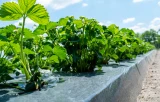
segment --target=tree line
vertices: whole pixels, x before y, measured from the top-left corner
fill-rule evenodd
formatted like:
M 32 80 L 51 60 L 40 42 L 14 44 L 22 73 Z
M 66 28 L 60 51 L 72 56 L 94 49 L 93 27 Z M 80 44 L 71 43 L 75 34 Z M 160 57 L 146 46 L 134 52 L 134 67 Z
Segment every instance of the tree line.
M 151 30 L 148 30 L 140 34 L 141 33 L 138 33 L 135 35 L 146 42 L 148 42 L 155 46 L 156 48 L 160 48 L 160 36 L 159 32 L 160 30 L 157 31 L 153 29 L 149 29 Z

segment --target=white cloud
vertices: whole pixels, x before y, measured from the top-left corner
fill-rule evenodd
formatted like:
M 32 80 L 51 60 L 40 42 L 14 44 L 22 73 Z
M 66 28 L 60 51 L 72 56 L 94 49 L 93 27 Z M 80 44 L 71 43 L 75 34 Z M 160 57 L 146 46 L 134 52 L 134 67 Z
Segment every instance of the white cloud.
M 46 7 L 51 7 L 56 10 L 62 9 L 67 7 L 68 6 L 78 3 L 82 2 L 84 0 L 37 0 L 37 3 L 39 3 L 45 6 Z
M 136 25 L 132 27 L 129 28 L 135 31 L 134 32 L 138 33 L 142 33 L 147 30 L 148 30 L 148 28 L 141 26 L 137 24 L 138 25 Z
M 83 0 L 53 0 L 53 4 L 52 5 L 53 9 L 58 10 L 58 9 L 62 9 L 70 5 L 71 5 L 81 2 Z
M 35 26 L 33 25 L 39 25 L 30 19 L 28 18 L 26 18 L 25 25 L 26 28 L 30 28 Z M 21 19 L 14 23 L 15 26 L 19 26 L 19 23 L 22 23 L 24 21 Z
M 100 22 L 99 23 L 100 25 L 104 25 L 104 23 Z
M 37 3 L 41 4 L 46 7 L 50 7 L 56 10 L 62 9 L 74 4 L 82 2 L 84 0 L 37 0 L 36 4 Z M 81 5 L 84 7 L 88 6 L 88 4 L 84 3 Z M 18 2 L 15 0 L 10 0 L 10 1 L 14 2 Z
M 134 4 L 135 3 L 146 2 L 150 2 L 155 0 L 132 0 Z
M 158 3 L 159 7 L 160 5 L 160 0 Z
M 99 22 L 100 25 L 103 25 L 108 26 L 112 24 L 112 22 L 110 21 L 106 21 L 108 22 Z
M 37 3 L 44 5 L 46 7 L 50 5 L 51 5 L 54 0 L 37 0 Z
M 129 28 L 132 29 L 136 32 L 141 33 L 142 33 L 147 30 L 153 29 L 157 31 L 160 29 L 160 17 L 157 17 L 152 20 L 151 21 L 148 25 L 149 26 L 145 26 L 144 23 L 138 23 L 134 26 Z
M 160 28 L 160 17 L 155 17 L 157 18 L 154 18 L 151 22 L 149 26 L 150 29 L 159 30 Z
M 133 3 L 136 3 L 144 1 L 145 0 L 133 0 Z
M 160 18 L 158 17 L 154 18 L 151 22 L 151 24 L 159 23 L 156 21 L 160 21 Z
M 144 25 L 144 23 L 137 23 L 138 26 L 140 26 Z
M 89 5 L 87 3 L 83 3 L 82 6 L 85 7 Z
M 143 25 L 145 24 L 143 23 L 138 23 L 134 26 L 129 28 L 135 31 L 137 33 L 142 33 L 147 30 L 149 29 Z
M 123 23 L 128 23 L 136 21 L 135 20 L 135 18 L 133 16 L 132 18 L 128 18 L 123 20 Z

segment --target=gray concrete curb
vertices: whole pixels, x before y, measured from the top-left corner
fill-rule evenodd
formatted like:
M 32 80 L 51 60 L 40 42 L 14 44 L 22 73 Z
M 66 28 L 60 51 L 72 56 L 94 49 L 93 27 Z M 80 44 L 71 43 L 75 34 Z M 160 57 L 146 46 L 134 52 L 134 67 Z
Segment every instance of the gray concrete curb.
M 140 93 L 142 88 L 142 83 L 144 79 L 144 78 L 146 75 L 146 73 L 149 67 L 153 62 L 155 58 L 156 52 L 155 50 L 151 52 L 146 55 L 143 59 L 138 61 L 134 66 L 132 66 L 128 72 L 129 73 L 124 74 L 118 79 L 114 82 L 117 84 L 118 84 L 118 85 L 117 89 L 115 93 L 109 102 L 137 102 L 137 97 Z M 106 101 L 100 101 L 103 102 L 108 102 Z M 120 82 L 118 83 L 115 82 Z
M 37 91 L 26 95 L 18 96 L 12 96 L 8 94 L 0 94 L 0 101 L 1 102 L 136 102 L 136 99 L 139 94 L 141 90 L 142 84 L 142 82 L 146 74 L 146 72 L 149 66 L 153 63 L 155 55 L 156 55 L 156 50 L 153 50 L 146 54 L 138 56 L 135 60 L 126 61 L 119 63 L 121 64 L 116 64 L 112 62 L 107 66 L 103 66 L 103 72 L 91 73 L 86 73 L 74 75 L 60 75 L 65 78 L 65 82 L 61 83 L 58 83 L 56 87 L 50 88 L 45 89 L 47 90 Z M 2 90 L 0 88 L 0 93 L 1 93 Z

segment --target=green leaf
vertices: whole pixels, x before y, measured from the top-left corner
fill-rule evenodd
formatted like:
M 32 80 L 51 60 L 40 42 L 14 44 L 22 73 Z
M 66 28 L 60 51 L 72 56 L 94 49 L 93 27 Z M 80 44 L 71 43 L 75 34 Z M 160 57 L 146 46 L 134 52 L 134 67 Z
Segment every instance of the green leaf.
M 44 25 L 40 25 L 32 32 L 36 35 L 41 35 L 45 33 L 46 31 L 45 30 L 45 26 Z
M 126 54 L 127 57 L 131 59 L 133 58 L 133 55 L 131 54 Z
M 7 2 L 3 4 L 0 8 L 0 20 L 8 21 L 11 20 L 9 21 L 13 20 L 17 20 L 20 19 L 23 15 L 22 11 L 17 3 L 11 2 Z
M 113 34 L 117 34 L 119 32 L 119 28 L 114 24 L 110 24 L 112 25 L 108 26 L 108 30 Z
M 61 18 L 59 21 L 59 26 L 66 26 L 66 25 L 68 21 L 68 19 L 66 18 Z
M 117 60 L 119 57 L 115 54 L 111 55 L 111 57 L 115 60 Z
M 127 48 L 126 46 L 123 46 L 119 48 L 120 53 L 121 52 L 125 52 Z
M 55 46 L 53 50 L 54 54 L 58 56 L 61 60 L 65 60 L 67 57 L 67 53 L 66 49 L 60 46 Z
M 18 0 L 19 5 L 20 7 L 23 11 L 25 13 L 35 4 L 36 0 Z
M 5 41 L 7 41 L 7 37 L 0 34 L 0 40 Z M 1 46 L 1 45 L 0 44 L 0 46 Z
M 52 29 L 58 26 L 58 23 L 54 22 L 49 22 L 49 24 L 47 24 L 47 31 Z
M 34 36 L 31 30 L 30 30 L 26 28 L 24 30 L 24 37 L 27 39 L 34 38 Z
M 20 53 L 21 49 L 20 51 L 20 45 L 19 44 L 11 43 L 13 42 L 10 43 L 12 47 L 16 53 Z
M 55 63 L 59 63 L 58 56 L 56 55 L 52 55 L 49 59 L 49 61 L 54 61 Z
M 52 47 L 48 45 L 44 45 L 43 50 L 41 51 L 47 52 L 51 51 L 52 52 L 53 51 Z
M 1 47 L 7 44 L 8 43 L 4 41 L 0 41 L 0 47 Z
M 38 4 L 35 5 L 28 11 L 27 16 L 32 20 L 37 23 L 45 25 L 49 23 L 49 16 L 46 10 L 42 5 Z
M 96 27 L 99 31 L 100 29 L 100 32 L 103 32 L 103 27 L 101 25 L 97 24 L 96 26 L 95 24 L 95 29 Z
M 26 47 L 23 51 L 26 52 L 24 53 L 29 55 L 30 54 L 35 54 L 35 52 L 27 48 Z
M 83 27 L 82 21 L 80 20 L 74 20 L 73 22 L 75 23 L 77 28 L 79 28 Z
M 5 27 L 5 32 L 8 33 L 13 33 L 13 32 L 16 28 L 16 26 L 14 25 L 10 25 Z

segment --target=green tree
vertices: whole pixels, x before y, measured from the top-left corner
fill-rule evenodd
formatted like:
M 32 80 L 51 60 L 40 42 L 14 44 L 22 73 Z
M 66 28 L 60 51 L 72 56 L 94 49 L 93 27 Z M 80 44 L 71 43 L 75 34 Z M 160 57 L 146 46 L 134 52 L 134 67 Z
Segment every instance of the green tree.
M 157 44 L 160 44 L 158 40 L 158 38 L 159 36 L 157 31 L 153 29 L 149 29 L 151 30 L 148 30 L 143 33 L 142 34 L 141 36 L 142 40 L 143 40 L 152 44 L 157 47 L 160 46 Z

